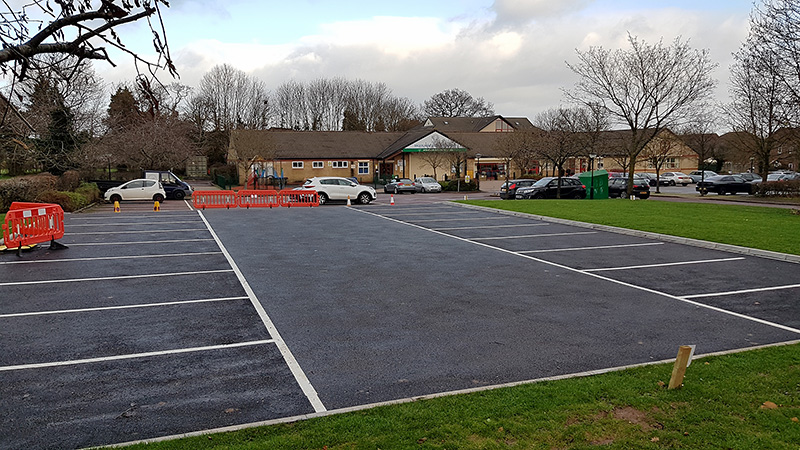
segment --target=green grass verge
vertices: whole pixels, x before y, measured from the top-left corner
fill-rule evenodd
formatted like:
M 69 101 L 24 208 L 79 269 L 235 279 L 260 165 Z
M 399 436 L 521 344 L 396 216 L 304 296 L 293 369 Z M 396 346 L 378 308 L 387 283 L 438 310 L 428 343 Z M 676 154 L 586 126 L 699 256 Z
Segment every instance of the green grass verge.
M 800 215 L 793 214 L 790 209 L 767 207 L 660 201 L 629 201 L 617 199 L 587 201 L 565 200 L 522 200 L 518 201 L 476 200 L 460 202 L 518 212 L 647 231 L 792 254 L 800 255 Z
M 800 381 L 800 344 L 695 360 L 690 366 L 682 390 L 668 390 L 662 385 L 669 382 L 671 365 L 655 365 L 589 377 L 541 383 L 389 406 L 292 423 L 131 447 L 154 449 L 486 449 L 524 448 L 529 449 L 588 449 L 597 447 L 613 449 L 713 448 L 724 449 L 798 449 L 800 442 Z M 235 422 L 236 409 L 233 403 L 228 413 Z M 763 408 L 765 402 L 775 403 L 775 409 Z

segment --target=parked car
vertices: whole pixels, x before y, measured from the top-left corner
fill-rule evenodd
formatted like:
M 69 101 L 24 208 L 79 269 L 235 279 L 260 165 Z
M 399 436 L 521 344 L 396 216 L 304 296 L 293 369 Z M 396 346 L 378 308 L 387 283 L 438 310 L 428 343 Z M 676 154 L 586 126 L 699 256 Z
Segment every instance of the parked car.
M 680 184 L 683 186 L 693 183 L 692 178 L 685 174 L 681 172 L 666 172 L 661 174 L 660 178 L 665 180 L 669 185 L 674 186 Z
M 800 174 L 793 172 L 777 172 L 768 174 L 767 181 L 791 181 L 800 179 Z
M 743 178 L 748 182 L 753 183 L 759 183 L 763 181 L 763 177 L 760 175 L 754 173 L 748 172 L 744 172 L 746 173 L 740 173 L 735 175 L 740 176 Z
M 697 170 L 689 173 L 689 177 L 693 180 L 694 183 L 701 182 L 699 181 L 704 180 L 713 176 L 719 175 L 715 172 L 707 170 L 701 171 Z
M 657 178 L 656 173 L 643 172 L 645 173 L 636 173 L 635 175 L 648 181 L 649 186 L 656 186 L 657 183 L 662 186 L 670 184 L 669 182 L 660 177 Z
M 150 200 L 163 202 L 166 197 L 166 193 L 162 185 L 159 181 L 151 179 L 137 179 L 127 182 L 119 186 L 109 188 L 104 195 L 104 200 L 112 202 L 127 200 Z
M 519 188 L 530 187 L 537 181 L 533 179 L 518 179 L 516 180 L 510 180 L 502 185 L 501 184 L 500 191 L 500 199 L 515 199 L 516 193 Z
M 701 195 L 705 195 L 706 193 L 713 192 L 723 195 L 727 193 L 734 194 L 740 192 L 750 194 L 752 191 L 753 185 L 740 176 L 736 175 L 717 175 L 719 176 L 709 178 L 704 181 L 697 184 L 696 189 Z
M 610 178 L 622 178 L 627 177 L 627 173 L 625 172 L 608 172 L 609 179 Z
M 432 177 L 421 177 L 414 180 L 416 191 L 424 193 L 433 192 L 441 192 L 442 188 L 440 184 Z
M 411 180 L 407 178 L 397 178 L 392 180 L 384 186 L 384 192 L 389 193 L 399 194 L 405 192 L 416 193 L 416 188 L 415 183 Z
M 627 189 L 628 183 L 628 178 L 614 178 L 609 180 L 608 191 L 610 198 L 620 197 L 621 198 L 628 198 L 628 193 Z M 650 194 L 650 185 L 647 179 L 639 177 L 633 177 L 633 190 L 632 192 L 635 197 L 645 199 L 649 198 Z
M 340 177 L 314 177 L 307 180 L 300 189 L 309 189 L 317 191 L 320 205 L 327 203 L 330 200 L 347 200 L 348 198 L 362 204 L 367 204 L 377 199 L 376 192 L 373 187 L 366 185 L 362 185 L 349 179 Z
M 166 193 L 166 198 L 180 200 L 186 197 L 190 197 L 193 192 L 193 188 L 187 183 L 183 181 L 176 175 L 170 171 L 146 170 L 141 173 L 140 178 L 148 179 L 152 179 L 160 182 Z M 128 180 L 112 180 L 91 180 L 90 183 L 95 183 L 103 195 L 108 189 L 121 186 Z
M 515 195 L 515 199 L 529 199 L 556 198 L 558 190 L 558 177 L 544 177 L 528 187 L 522 187 L 517 189 Z M 561 199 L 582 199 L 586 197 L 586 187 L 578 178 L 569 178 L 565 177 L 561 179 Z

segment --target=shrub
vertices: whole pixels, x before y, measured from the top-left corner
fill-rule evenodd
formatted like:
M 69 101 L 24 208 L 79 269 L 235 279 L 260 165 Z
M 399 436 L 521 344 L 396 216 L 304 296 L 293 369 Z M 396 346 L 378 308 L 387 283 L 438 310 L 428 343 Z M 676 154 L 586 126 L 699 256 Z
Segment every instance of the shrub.
M 51 190 L 40 193 L 34 201 L 42 203 L 52 203 L 60 205 L 65 211 L 69 212 L 74 211 L 89 205 L 89 201 L 85 195 L 75 192 L 71 192 Z
M 469 183 L 465 183 L 462 179 L 459 184 L 458 180 L 442 181 L 440 182 L 443 191 L 477 191 L 477 184 L 475 180 L 471 179 Z
M 56 189 L 60 191 L 74 191 L 80 185 L 80 181 L 81 177 L 79 171 L 71 170 L 67 171 L 59 177 L 56 185 Z
M 773 181 L 763 182 L 756 185 L 755 192 L 756 195 L 764 197 L 795 197 L 800 196 L 800 180 L 794 180 L 790 181 Z
M 95 183 L 89 183 L 81 182 L 79 186 L 74 190 L 77 193 L 82 195 L 86 198 L 89 203 L 93 203 L 101 200 L 101 194 L 99 189 Z
M 57 182 L 58 178 L 49 174 L 39 174 L 37 175 L 17 177 L 0 181 L 0 211 L 7 211 L 12 202 L 18 201 L 25 202 L 34 202 L 39 195 L 46 191 L 54 190 Z

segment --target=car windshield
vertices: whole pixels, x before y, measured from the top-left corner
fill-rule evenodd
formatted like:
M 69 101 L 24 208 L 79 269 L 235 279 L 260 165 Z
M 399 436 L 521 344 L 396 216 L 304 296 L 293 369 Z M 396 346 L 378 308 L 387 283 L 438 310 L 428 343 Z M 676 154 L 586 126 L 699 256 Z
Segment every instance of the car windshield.
M 550 177 L 546 177 L 539 180 L 535 183 L 532 185 L 537 187 L 546 186 L 548 185 L 550 181 L 554 180 L 555 178 Z
M 420 178 L 420 182 L 425 183 L 436 183 L 435 179 L 434 179 L 430 177 L 422 177 L 424 178 Z

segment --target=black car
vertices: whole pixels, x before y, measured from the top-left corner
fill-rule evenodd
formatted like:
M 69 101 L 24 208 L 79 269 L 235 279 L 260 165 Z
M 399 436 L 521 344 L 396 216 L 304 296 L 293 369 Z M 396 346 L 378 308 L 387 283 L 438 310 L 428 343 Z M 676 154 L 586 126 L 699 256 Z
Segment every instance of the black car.
M 710 192 L 715 192 L 721 195 L 729 193 L 732 194 L 740 193 L 752 194 L 753 184 L 747 181 L 743 177 L 736 175 L 720 175 L 718 176 L 708 178 L 704 181 L 697 184 L 696 189 L 702 196 Z
M 510 180 L 502 185 L 500 189 L 500 195 L 499 193 L 501 199 L 515 199 L 515 195 L 518 189 L 531 186 L 537 181 L 533 179 L 518 179 L 516 180 Z
M 558 178 L 554 177 L 545 177 L 535 182 L 532 186 L 517 189 L 515 199 L 529 199 L 556 198 L 558 190 Z M 578 178 L 561 178 L 561 199 L 582 199 L 586 197 L 586 187 Z
M 608 192 L 610 198 L 620 197 L 621 198 L 628 198 L 628 193 L 627 189 L 628 183 L 628 178 L 614 178 L 609 179 Z M 650 197 L 650 185 L 647 179 L 637 177 L 633 177 L 633 188 L 632 193 L 635 197 L 645 199 Z

